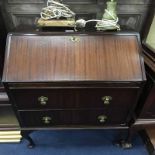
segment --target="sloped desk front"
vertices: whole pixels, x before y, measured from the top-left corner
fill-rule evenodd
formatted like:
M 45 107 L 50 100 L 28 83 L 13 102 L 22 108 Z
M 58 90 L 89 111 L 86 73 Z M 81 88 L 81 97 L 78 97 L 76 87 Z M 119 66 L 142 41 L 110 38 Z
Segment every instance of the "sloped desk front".
M 145 80 L 144 64 L 141 55 L 141 49 L 139 45 L 139 38 L 138 34 L 116 33 L 108 33 L 104 34 L 100 33 L 92 34 L 66 33 L 49 33 L 29 34 L 16 33 L 8 35 L 3 80 L 5 86 L 21 126 L 22 130 L 52 129 L 61 128 L 128 128 L 128 126 Z

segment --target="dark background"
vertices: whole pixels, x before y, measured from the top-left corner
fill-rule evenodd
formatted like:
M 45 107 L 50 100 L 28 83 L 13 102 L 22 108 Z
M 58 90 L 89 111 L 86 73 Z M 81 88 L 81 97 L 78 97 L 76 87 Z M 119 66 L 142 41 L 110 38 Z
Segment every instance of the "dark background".
M 35 25 L 35 22 L 40 13 L 42 8 L 46 6 L 46 0 L 1 0 L 0 2 L 2 15 L 5 21 L 5 24 L 8 31 L 12 31 L 13 29 L 18 27 L 33 26 Z M 153 0 L 117 0 L 118 4 L 117 8 L 118 12 L 118 16 L 120 17 L 120 21 L 119 22 L 122 27 L 126 29 L 132 29 L 137 31 L 141 31 L 145 23 L 145 21 L 147 17 L 148 12 L 151 8 L 152 6 Z M 68 4 L 73 11 L 77 14 L 76 18 L 80 18 L 89 19 L 96 18 L 101 19 L 107 0 L 62 0 L 63 3 Z
M 30 30 L 30 29 L 35 27 L 35 23 L 36 21 L 40 16 L 41 9 L 46 6 L 46 0 L 0 0 L 0 75 L 2 75 L 3 62 L 4 54 L 5 42 L 6 38 L 6 34 L 11 31 L 19 30 Z M 153 6 L 153 4 L 152 6 L 154 0 L 117 0 L 118 4 L 117 6 L 117 10 L 119 18 L 119 22 L 121 26 L 122 30 L 134 30 L 140 32 L 142 35 L 147 24 L 147 20 L 149 16 L 149 14 Z M 64 4 L 68 4 L 71 9 L 76 13 L 76 19 L 82 18 L 87 20 L 90 19 L 94 18 L 101 19 L 105 8 L 106 8 L 106 4 L 107 0 L 64 0 L 62 1 Z

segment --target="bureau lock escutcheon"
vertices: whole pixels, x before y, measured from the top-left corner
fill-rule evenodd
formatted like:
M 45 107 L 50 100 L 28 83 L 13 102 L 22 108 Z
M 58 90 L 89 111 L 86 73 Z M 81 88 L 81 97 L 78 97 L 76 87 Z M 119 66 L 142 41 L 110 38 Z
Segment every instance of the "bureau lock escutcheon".
M 45 117 L 43 117 L 42 120 L 44 124 L 50 124 L 52 120 L 52 118 L 47 116 Z
M 101 98 L 101 99 L 105 105 L 109 105 L 111 100 L 112 100 L 112 97 L 110 96 L 105 96 Z
M 80 38 L 77 36 L 71 36 L 70 39 L 72 42 L 77 43 L 75 42 L 80 42 Z
M 48 97 L 43 96 L 39 96 L 41 97 L 38 97 L 38 101 L 39 101 L 41 105 L 46 105 L 48 100 Z

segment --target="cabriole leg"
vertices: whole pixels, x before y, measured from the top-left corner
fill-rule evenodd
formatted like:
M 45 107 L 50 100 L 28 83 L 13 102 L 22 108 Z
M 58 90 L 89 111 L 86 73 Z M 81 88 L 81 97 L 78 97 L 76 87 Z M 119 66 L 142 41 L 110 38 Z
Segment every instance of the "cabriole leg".
M 31 132 L 32 131 L 22 131 L 22 137 L 24 138 L 29 142 L 27 146 L 30 150 L 31 149 L 35 147 L 35 144 L 32 139 L 29 135 Z
M 128 134 L 126 139 L 124 140 L 120 139 L 122 140 L 117 141 L 116 145 L 124 149 L 128 149 L 132 148 L 132 138 L 135 132 L 134 127 L 133 129 L 132 127 L 128 129 Z

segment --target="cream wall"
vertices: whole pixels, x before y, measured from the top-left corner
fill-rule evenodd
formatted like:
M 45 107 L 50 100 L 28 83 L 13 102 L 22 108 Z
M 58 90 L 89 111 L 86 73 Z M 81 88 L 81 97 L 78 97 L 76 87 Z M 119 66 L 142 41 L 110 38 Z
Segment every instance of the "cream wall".
M 150 45 L 151 47 L 155 49 L 155 15 L 150 29 L 150 30 L 146 40 L 146 43 Z

